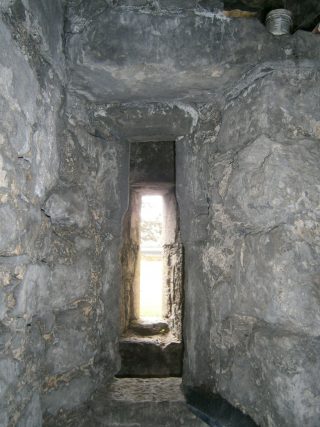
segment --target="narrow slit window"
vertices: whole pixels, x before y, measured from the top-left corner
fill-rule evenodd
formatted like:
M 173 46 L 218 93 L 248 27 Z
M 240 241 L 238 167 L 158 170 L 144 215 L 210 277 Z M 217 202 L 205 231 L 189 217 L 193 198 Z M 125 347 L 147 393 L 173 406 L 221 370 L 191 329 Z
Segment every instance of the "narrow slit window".
M 121 256 L 122 272 L 120 317 L 121 335 L 119 346 L 122 367 L 117 375 L 121 377 L 147 377 L 180 376 L 182 372 L 182 358 L 183 354 L 182 333 L 183 287 L 183 250 L 180 231 L 179 209 L 175 193 L 176 183 L 175 178 L 176 154 L 174 141 L 155 142 L 148 141 L 130 143 L 129 203 L 127 212 L 123 219 Z
M 160 195 L 143 195 L 141 199 L 140 228 L 140 319 L 148 318 L 159 319 L 163 318 L 163 314 L 162 309 L 163 305 L 162 301 L 163 295 L 163 197 Z

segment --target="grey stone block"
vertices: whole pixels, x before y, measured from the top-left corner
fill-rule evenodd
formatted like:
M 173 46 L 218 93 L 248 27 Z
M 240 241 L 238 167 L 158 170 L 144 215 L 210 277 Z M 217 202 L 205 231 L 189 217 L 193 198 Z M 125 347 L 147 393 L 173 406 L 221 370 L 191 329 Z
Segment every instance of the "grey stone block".
M 92 325 L 88 323 L 86 317 L 78 310 L 70 310 L 56 315 L 56 322 L 53 329 L 54 341 L 48 344 L 48 348 L 46 354 L 47 371 L 52 375 L 60 374 L 79 367 L 83 365 L 91 364 L 97 351 L 94 346 L 95 342 L 95 337 L 91 336 L 92 332 Z
M 227 211 L 238 221 L 253 227 L 272 227 L 282 223 L 290 223 L 295 216 L 300 213 L 312 217 L 320 215 L 320 211 L 317 206 L 318 190 L 320 183 L 320 176 L 318 176 L 318 158 L 320 150 L 318 143 L 302 139 L 298 142 L 283 141 L 281 144 L 274 142 L 263 135 L 242 149 L 234 159 L 237 163 L 237 167 L 233 169 L 229 179 L 227 192 L 225 199 Z
M 42 410 L 41 405 L 40 398 L 39 394 L 34 394 L 34 395 L 29 403 L 25 409 L 20 419 L 17 424 L 17 427 L 42 427 Z
M 82 298 L 88 290 L 90 277 L 90 265 L 88 260 L 84 259 L 74 265 L 58 265 L 52 270 L 45 264 L 40 264 L 30 265 L 27 270 L 21 285 L 17 289 L 16 294 L 16 306 L 14 311 L 16 315 L 24 315 L 31 319 L 34 315 L 43 316 L 50 310 L 62 309 Z
M 93 380 L 89 377 L 83 376 L 83 377 L 74 379 L 69 383 L 65 385 L 62 385 L 55 390 L 51 391 L 44 395 L 42 400 L 43 404 L 43 410 L 49 414 L 54 415 L 61 409 L 66 410 L 71 409 L 78 406 L 89 398 L 96 386 Z
M 56 225 L 65 226 L 75 226 L 82 228 L 88 225 L 89 220 L 89 216 L 87 202 L 81 193 L 76 193 L 72 191 L 66 191 L 52 194 L 46 202 L 44 209 L 45 213 L 49 216 L 52 223 Z
M 48 305 L 50 301 L 50 289 L 48 285 L 50 284 L 50 270 L 48 266 L 44 264 L 40 264 L 38 265 L 31 265 L 28 267 L 22 283 L 18 288 L 16 292 L 16 305 L 14 311 L 15 315 L 24 316 L 29 322 L 33 316 L 44 314 L 48 309 Z
M 18 379 L 20 372 L 20 367 L 18 362 L 13 360 L 8 357 L 4 357 L 0 359 L 0 387 L 1 399 L 5 399 L 7 391 L 8 391 L 9 387 L 16 386 L 18 381 Z
M 19 228 L 18 221 L 16 213 L 14 209 L 8 205 L 0 206 L 0 253 L 3 255 L 13 253 L 15 249 L 19 242 Z

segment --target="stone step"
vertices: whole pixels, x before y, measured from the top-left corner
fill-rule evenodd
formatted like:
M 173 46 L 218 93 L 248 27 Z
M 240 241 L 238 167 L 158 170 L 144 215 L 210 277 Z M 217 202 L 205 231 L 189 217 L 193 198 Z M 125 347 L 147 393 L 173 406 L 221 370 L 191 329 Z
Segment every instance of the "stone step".
M 155 335 L 151 337 L 144 337 L 130 334 L 132 335 L 120 339 L 119 349 L 121 358 L 121 369 L 117 376 L 124 377 L 161 377 L 180 376 L 182 371 L 182 343 L 168 334 L 162 335 Z
M 186 404 L 185 398 L 181 390 L 181 378 L 153 378 L 149 379 L 135 378 L 122 378 L 114 380 L 110 387 L 96 393 L 90 404 L 92 418 L 97 426 L 112 427 L 176 427 L 180 426 L 189 427 L 203 427 L 207 425 L 194 415 L 188 408 Z

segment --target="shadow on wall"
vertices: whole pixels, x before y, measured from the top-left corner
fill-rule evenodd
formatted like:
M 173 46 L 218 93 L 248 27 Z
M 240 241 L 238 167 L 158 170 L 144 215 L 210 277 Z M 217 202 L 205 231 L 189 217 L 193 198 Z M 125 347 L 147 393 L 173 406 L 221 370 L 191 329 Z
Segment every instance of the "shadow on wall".
M 186 390 L 186 397 L 188 406 L 191 411 L 205 422 L 212 427 L 258 427 L 249 416 L 244 414 L 238 409 L 233 406 L 219 395 L 215 395 L 207 392 L 199 391 L 192 389 Z

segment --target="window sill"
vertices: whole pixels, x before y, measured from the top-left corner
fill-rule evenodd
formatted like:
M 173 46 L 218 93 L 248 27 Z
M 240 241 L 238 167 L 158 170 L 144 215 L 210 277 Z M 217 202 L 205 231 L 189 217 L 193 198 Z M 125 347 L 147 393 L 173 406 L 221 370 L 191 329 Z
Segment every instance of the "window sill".
M 142 336 L 165 335 L 169 333 L 169 328 L 168 324 L 165 320 L 157 319 L 140 319 L 131 321 L 129 328 L 131 331 L 137 335 Z

